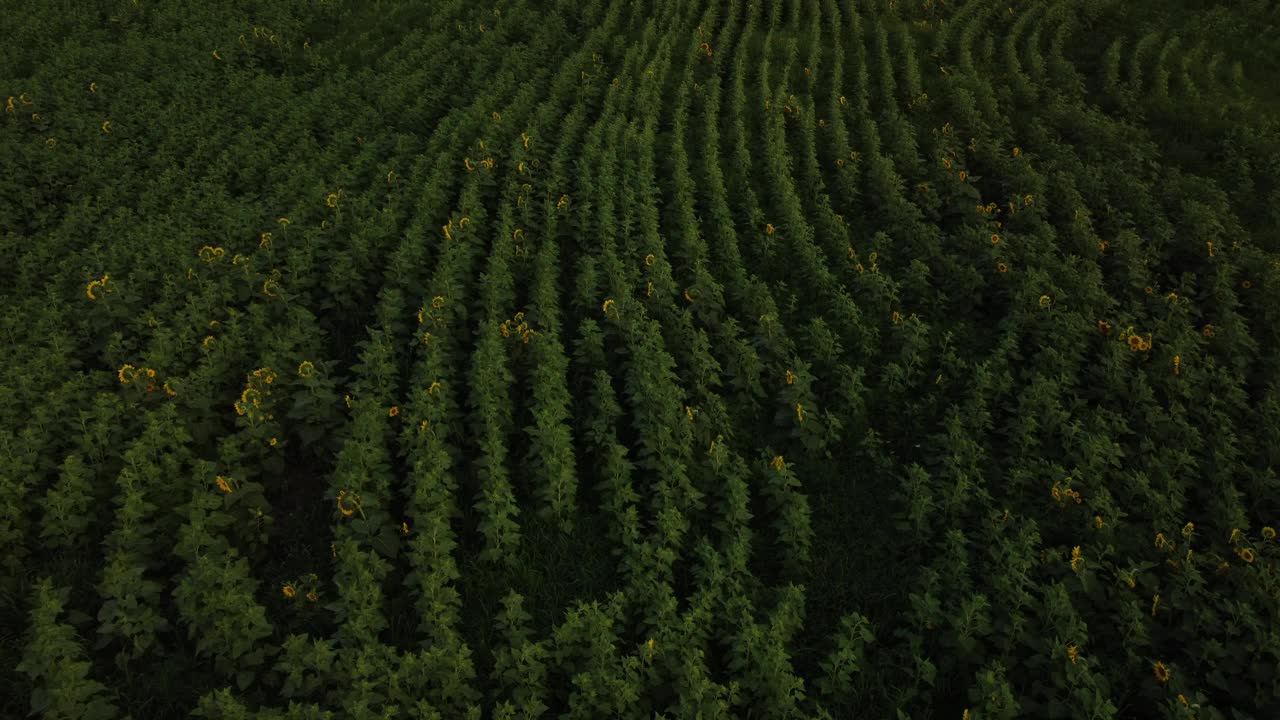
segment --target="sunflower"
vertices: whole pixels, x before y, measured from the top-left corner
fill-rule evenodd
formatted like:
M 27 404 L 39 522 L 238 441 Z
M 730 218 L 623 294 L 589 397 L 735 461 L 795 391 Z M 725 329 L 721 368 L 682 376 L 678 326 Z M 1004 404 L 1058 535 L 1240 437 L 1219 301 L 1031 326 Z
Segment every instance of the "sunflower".
M 1153 665 L 1153 670 L 1157 680 L 1162 684 L 1167 683 L 1171 676 L 1171 670 L 1162 662 L 1158 662 Z
M 1275 528 L 1270 526 L 1264 526 L 1261 532 L 1264 539 L 1269 540 L 1273 540 L 1277 537 L 1277 532 Z
M 398 406 L 392 406 L 389 410 L 389 417 L 394 417 L 398 416 L 399 412 Z
M 314 364 L 310 361 L 303 361 L 298 367 L 297 371 L 300 377 L 305 379 L 313 377 L 315 373 L 315 369 Z
M 288 599 L 292 599 L 297 595 L 297 590 L 292 583 L 285 583 L 282 588 L 283 595 Z
M 336 503 L 339 510 L 345 517 L 350 517 L 356 513 L 359 508 L 359 500 L 358 496 L 352 495 L 353 500 L 350 505 L 346 502 L 347 494 L 345 490 L 339 492 Z
M 218 474 L 215 479 L 216 484 L 219 489 L 225 493 L 230 494 L 234 491 L 227 478 Z
M 1252 549 L 1248 548 L 1244 548 L 1238 552 L 1239 557 L 1247 563 L 1252 563 L 1256 560 L 1256 555 Z
M 998 271 L 1001 273 L 1006 273 L 1009 269 L 1006 263 L 1001 262 L 997 266 Z
M 1073 665 L 1076 664 L 1078 656 L 1078 647 L 1074 644 L 1068 645 L 1066 650 L 1068 658 Z

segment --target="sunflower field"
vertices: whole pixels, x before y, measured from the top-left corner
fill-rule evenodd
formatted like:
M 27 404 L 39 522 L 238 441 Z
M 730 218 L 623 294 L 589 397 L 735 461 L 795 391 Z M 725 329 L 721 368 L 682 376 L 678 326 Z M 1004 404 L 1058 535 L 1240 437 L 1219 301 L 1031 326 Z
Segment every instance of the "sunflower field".
M 0 0 L 0 716 L 53 718 L 360 719 L 1087 719 L 1272 720 L 1280 714 L 1280 0 L 228 0 Z

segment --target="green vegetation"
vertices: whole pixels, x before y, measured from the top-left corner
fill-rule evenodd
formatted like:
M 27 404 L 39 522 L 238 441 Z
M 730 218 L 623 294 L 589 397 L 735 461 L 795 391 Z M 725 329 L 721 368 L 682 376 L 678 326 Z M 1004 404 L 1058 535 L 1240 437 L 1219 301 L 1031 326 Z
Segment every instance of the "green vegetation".
M 0 716 L 60 718 L 965 718 L 1276 718 L 1280 710 L 1280 148 L 1280 2 L 1113 0 L 341 1 L 0 0 L 0 309 Z

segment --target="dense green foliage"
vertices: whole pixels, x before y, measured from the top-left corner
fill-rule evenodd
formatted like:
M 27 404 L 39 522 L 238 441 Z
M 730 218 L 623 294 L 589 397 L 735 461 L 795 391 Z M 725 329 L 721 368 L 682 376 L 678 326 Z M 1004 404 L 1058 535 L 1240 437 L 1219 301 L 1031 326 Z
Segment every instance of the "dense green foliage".
M 271 1 L 0 0 L 0 343 L 0 715 L 62 718 L 1190 718 L 1280 717 L 1280 260 L 1280 2 L 1113 0 L 618 0 Z

